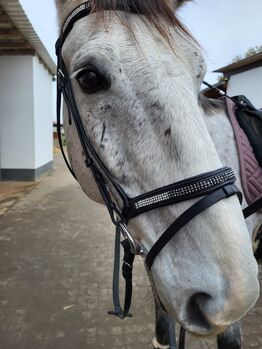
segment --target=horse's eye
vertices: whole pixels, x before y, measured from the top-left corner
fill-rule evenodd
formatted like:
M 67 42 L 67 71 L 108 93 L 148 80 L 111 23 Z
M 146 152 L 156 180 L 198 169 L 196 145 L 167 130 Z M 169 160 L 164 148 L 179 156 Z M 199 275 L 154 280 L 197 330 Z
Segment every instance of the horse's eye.
M 102 89 L 103 89 L 107 88 L 109 84 L 106 78 L 99 73 L 93 69 L 83 69 L 77 76 L 77 80 L 81 88 L 84 92 L 90 93 L 94 93 Z

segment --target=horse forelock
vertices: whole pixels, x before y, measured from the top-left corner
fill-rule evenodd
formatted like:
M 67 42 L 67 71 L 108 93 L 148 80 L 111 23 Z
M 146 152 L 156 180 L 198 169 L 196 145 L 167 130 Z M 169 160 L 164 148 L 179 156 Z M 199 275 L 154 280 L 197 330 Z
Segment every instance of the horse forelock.
M 170 43 L 170 26 L 176 27 L 179 30 L 187 37 L 193 41 L 196 42 L 196 41 L 191 34 L 179 20 L 176 15 L 173 6 L 176 7 L 180 6 L 183 2 L 188 0 L 172 1 L 168 0 L 125 0 L 120 2 L 117 0 L 91 0 L 92 13 L 93 12 L 97 14 L 97 19 L 101 21 L 105 21 L 105 11 L 111 10 L 112 11 L 116 11 L 118 16 L 120 16 L 123 24 L 132 32 L 131 14 L 137 14 L 145 21 L 155 27 L 161 35 L 163 37 Z M 62 26 L 67 16 L 78 6 L 86 1 L 80 0 L 56 0 L 59 16 L 60 26 Z

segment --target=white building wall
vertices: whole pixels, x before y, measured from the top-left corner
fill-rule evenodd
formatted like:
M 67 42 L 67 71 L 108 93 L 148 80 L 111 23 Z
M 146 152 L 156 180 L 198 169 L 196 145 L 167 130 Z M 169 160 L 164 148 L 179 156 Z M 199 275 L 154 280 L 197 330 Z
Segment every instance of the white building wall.
M 262 108 L 262 66 L 254 69 L 244 72 L 231 76 L 228 84 L 227 93 L 231 96 L 240 95 L 244 95 L 253 103 L 256 108 Z
M 52 161 L 53 159 L 53 92 L 53 87 L 52 78 L 48 71 L 44 66 L 39 60 L 38 57 L 33 57 L 33 84 L 34 106 L 34 113 L 35 117 L 34 124 L 35 146 L 35 168 L 38 168 Z
M 53 130 L 52 126 L 53 112 L 53 96 L 52 92 L 53 88 L 52 77 L 36 56 L 26 55 L 28 56 L 0 56 L 0 180 L 33 180 L 38 178 L 43 174 L 52 168 L 53 154 Z
M 0 127 L 0 168 L 9 169 L 30 169 L 35 168 L 34 143 L 34 104 L 32 91 L 33 87 L 33 61 L 32 56 L 0 56 Z

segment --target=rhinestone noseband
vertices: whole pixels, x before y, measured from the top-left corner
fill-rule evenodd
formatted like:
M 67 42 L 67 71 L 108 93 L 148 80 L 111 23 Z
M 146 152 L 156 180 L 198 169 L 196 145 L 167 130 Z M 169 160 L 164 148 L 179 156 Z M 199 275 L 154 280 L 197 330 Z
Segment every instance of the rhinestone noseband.
M 139 196 L 129 201 L 129 206 L 124 215 L 130 219 L 142 213 L 153 209 L 188 200 L 201 196 L 206 195 L 225 184 L 235 182 L 235 176 L 231 168 L 223 168 L 219 170 L 210 172 L 181 181 Z

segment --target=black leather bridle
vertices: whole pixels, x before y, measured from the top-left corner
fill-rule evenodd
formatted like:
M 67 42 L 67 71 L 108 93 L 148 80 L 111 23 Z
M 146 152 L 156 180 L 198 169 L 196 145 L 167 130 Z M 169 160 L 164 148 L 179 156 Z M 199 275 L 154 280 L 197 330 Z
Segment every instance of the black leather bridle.
M 123 318 L 130 316 L 129 311 L 131 303 L 132 287 L 132 271 L 134 258 L 136 254 L 146 255 L 146 265 L 149 272 L 155 259 L 168 242 L 192 219 L 211 206 L 223 199 L 236 195 L 242 200 L 242 195 L 234 183 L 236 179 L 232 170 L 227 167 L 186 179 L 146 193 L 134 198 L 130 198 L 112 176 L 91 143 L 77 107 L 71 83 L 62 55 L 62 47 L 68 35 L 78 20 L 89 15 L 92 11 L 91 5 L 89 1 L 80 5 L 67 17 L 56 45 L 57 63 L 57 123 L 60 146 L 67 165 L 73 176 L 77 179 L 64 153 L 61 138 L 61 107 L 62 95 L 68 109 L 69 123 L 73 119 L 84 154 L 86 167 L 91 170 L 96 183 L 113 223 L 116 227 L 115 260 L 113 291 L 115 310 L 110 313 Z M 147 254 L 143 247 L 134 240 L 127 227 L 129 220 L 145 212 L 169 205 L 193 199 L 198 197 L 202 198 L 188 209 L 174 221 L 156 242 Z M 123 275 L 126 281 L 126 293 L 124 309 L 120 306 L 118 291 L 118 276 L 120 249 L 120 238 L 121 232 L 125 239 L 122 243 L 124 250 L 124 261 L 122 269 Z M 180 349 L 184 347 L 184 331 L 181 331 Z M 121 202 L 120 206 L 114 198 L 116 194 Z M 135 8 L 129 10 L 135 13 Z M 120 3 L 119 9 L 121 11 L 121 1 Z

